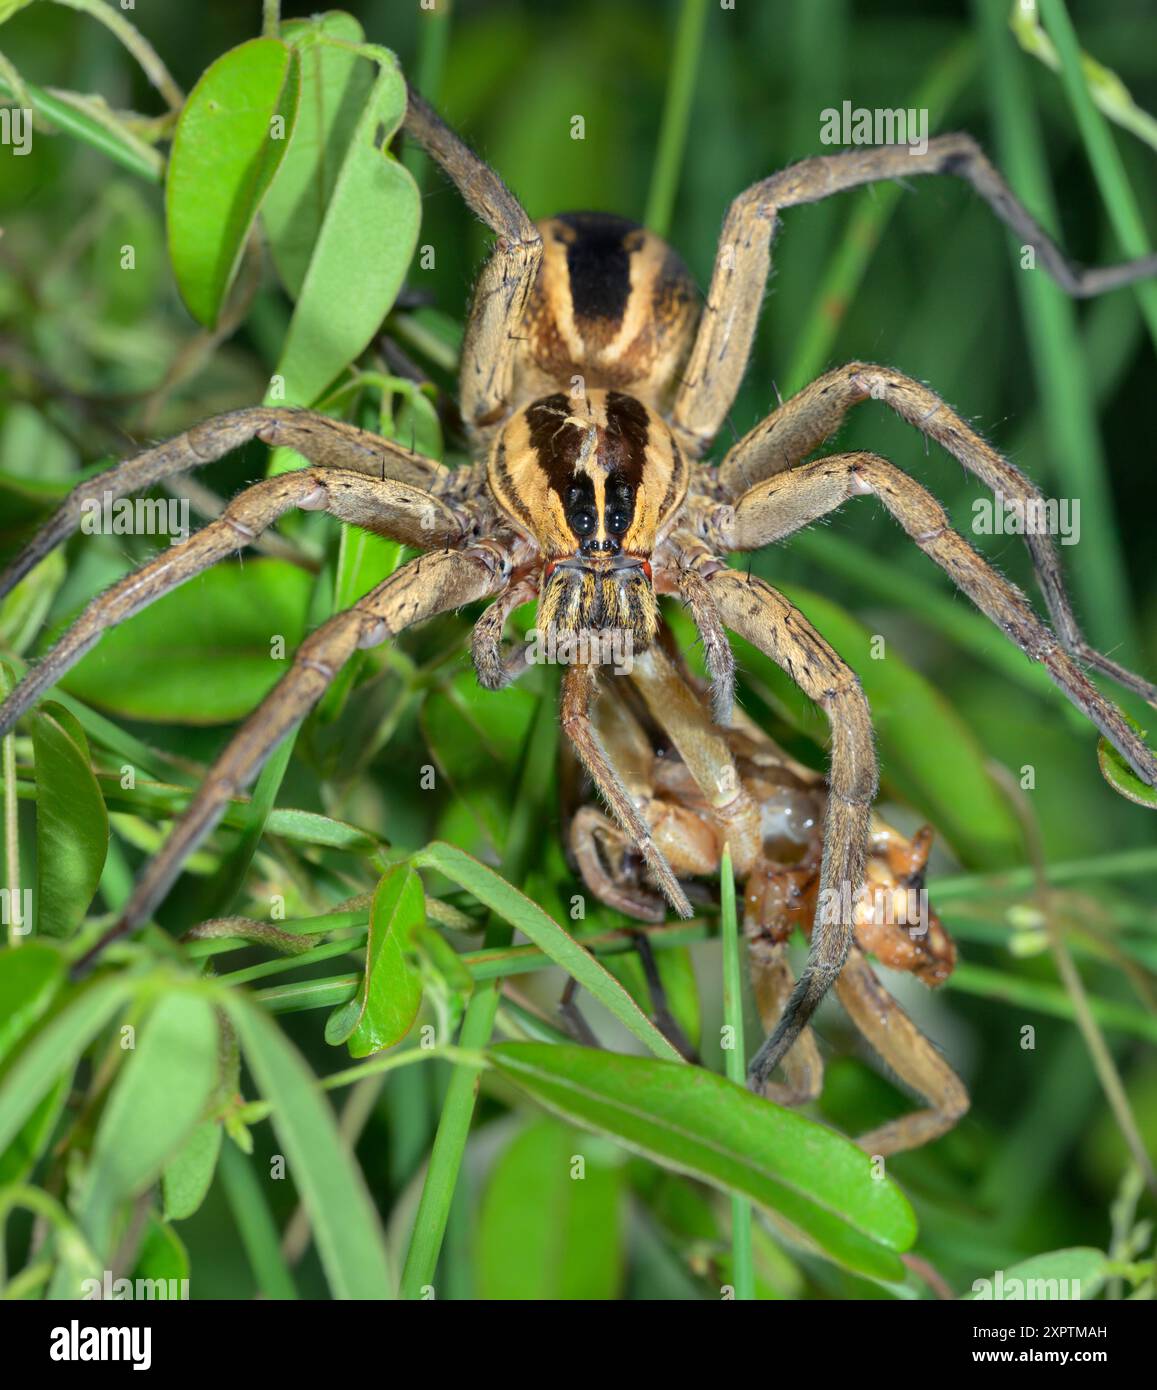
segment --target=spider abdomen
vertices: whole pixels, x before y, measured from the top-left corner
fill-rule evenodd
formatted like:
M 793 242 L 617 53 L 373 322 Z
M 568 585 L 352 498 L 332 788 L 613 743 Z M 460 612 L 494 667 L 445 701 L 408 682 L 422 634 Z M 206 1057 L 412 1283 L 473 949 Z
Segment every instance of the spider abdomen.
M 627 219 L 605 213 L 567 213 L 537 223 L 544 244 L 542 264 L 525 312 L 522 346 L 515 363 L 515 399 L 520 405 L 560 386 L 569 391 L 578 376 L 588 388 L 625 389 L 657 410 L 668 406 L 680 370 L 688 356 L 699 314 L 700 296 L 682 259 L 663 240 Z

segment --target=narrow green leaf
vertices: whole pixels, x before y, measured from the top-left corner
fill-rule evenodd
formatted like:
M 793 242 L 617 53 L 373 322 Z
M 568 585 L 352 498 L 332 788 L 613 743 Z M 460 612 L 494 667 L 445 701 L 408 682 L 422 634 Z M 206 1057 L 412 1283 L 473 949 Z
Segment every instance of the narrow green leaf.
M 221 55 L 202 75 L 184 105 L 174 136 L 166 183 L 166 212 L 170 256 L 179 290 L 192 316 L 208 327 L 214 326 L 238 267 L 251 226 L 286 151 L 296 118 L 300 77 L 296 56 L 290 48 L 275 39 L 257 38 Z
M 902 1281 L 905 1270 L 894 1252 L 909 1249 L 916 1236 L 915 1217 L 905 1197 L 888 1178 L 874 1178 L 871 1160 L 847 1139 L 704 1069 L 574 1046 L 533 1043 L 503 1043 L 488 1052 L 495 1067 L 543 1105 L 571 1121 L 612 1136 L 632 1150 L 729 1192 L 749 1197 L 779 1216 L 789 1227 L 848 1268 L 887 1281 Z
M 36 817 L 37 879 L 35 902 L 37 929 L 43 935 L 61 938 L 71 936 L 82 920 L 99 884 L 108 846 L 109 833 L 108 818 L 100 788 L 91 766 L 87 743 L 74 717 L 60 705 L 50 701 L 31 717 L 37 789 Z
M 350 1056 L 360 1058 L 393 1046 L 407 1034 L 417 1016 L 422 998 L 422 977 L 415 961 L 415 937 L 425 926 L 425 899 L 421 880 L 412 865 L 405 863 L 392 867 L 379 881 L 371 906 L 365 971 L 358 995 L 332 1014 L 325 1028 L 326 1041 L 335 1046 L 348 1041 Z
M 339 1298 L 380 1299 L 393 1297 L 393 1282 L 389 1271 L 383 1231 L 362 1175 L 339 1136 L 332 1111 L 324 1099 L 307 1064 L 269 1016 L 243 995 L 232 993 L 225 1003 L 262 1096 L 271 1103 L 273 1123 L 289 1161 L 290 1175 L 309 1214 L 321 1260 L 333 1295 Z
M 491 869 L 454 846 L 437 841 L 413 856 L 415 866 L 434 868 L 464 888 L 504 920 L 521 931 L 595 997 L 656 1056 L 682 1061 L 676 1049 L 655 1027 L 630 996 L 594 957 L 540 908 Z

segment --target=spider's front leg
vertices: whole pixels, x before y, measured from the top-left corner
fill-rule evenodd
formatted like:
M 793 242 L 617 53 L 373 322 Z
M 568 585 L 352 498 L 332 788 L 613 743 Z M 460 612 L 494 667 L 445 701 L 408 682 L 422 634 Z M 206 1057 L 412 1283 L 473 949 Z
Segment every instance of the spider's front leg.
M 751 186 L 734 200 L 725 219 L 704 314 L 673 410 L 672 423 L 682 445 L 698 458 L 721 429 L 746 369 L 771 265 L 771 245 L 780 213 L 784 208 L 817 202 L 840 192 L 879 181 L 935 174 L 962 176 L 1024 243 L 1034 249 L 1041 264 L 1065 291 L 1077 297 L 1093 296 L 1157 273 L 1157 254 L 1110 267 L 1087 269 L 1076 266 L 1029 214 L 971 136 L 954 132 L 930 140 L 923 152 L 907 145 L 857 149 L 806 159 Z
M 823 375 L 778 408 L 729 451 L 719 468 L 719 482 L 725 496 L 733 500 L 767 478 L 794 468 L 838 430 L 853 407 L 868 400 L 879 401 L 944 448 L 998 496 L 1019 506 L 1024 517 L 1046 516 L 1044 499 L 1038 488 L 931 390 L 901 373 L 876 365 L 856 361 Z M 1056 548 L 1046 529 L 1026 525 L 1024 538 L 1055 630 L 1069 653 L 1157 706 L 1157 688 L 1091 647 L 1082 634 L 1066 590 Z
M 405 128 L 448 174 L 469 207 L 497 235 L 496 249 L 485 265 L 475 289 L 461 356 L 459 405 L 462 417 L 480 456 L 505 420 L 512 398 L 520 327 L 543 256 L 542 235 L 500 177 L 451 130 L 413 88 L 409 89 Z
M 339 468 L 381 480 L 399 482 L 410 487 L 436 491 L 450 474 L 442 465 L 352 425 L 307 410 L 254 406 L 214 417 L 83 482 L 72 490 L 53 516 L 0 575 L 1 599 L 39 562 L 79 527 L 87 507 L 118 499 L 172 477 L 216 461 L 254 439 L 295 450 L 320 468 Z
M 221 516 L 179 544 L 174 545 L 97 596 L 0 705 L 0 732 L 6 732 L 44 693 L 67 673 L 110 627 L 114 627 L 212 565 L 246 547 L 289 509 L 324 510 L 345 522 L 388 535 L 419 548 L 463 542 L 466 519 L 434 495 L 405 483 L 369 477 L 343 468 L 312 467 L 279 475 L 257 483 L 231 499 Z
M 864 879 L 872 803 L 877 791 L 877 768 L 869 708 L 858 679 L 799 610 L 763 580 L 731 570 L 700 555 L 695 565 L 706 578 L 724 624 L 772 658 L 825 713 L 833 733 L 818 903 L 807 962 L 772 1035 L 766 1040 L 748 1066 L 752 1088 L 763 1091 L 773 1071 L 791 1049 L 842 968 L 855 935 L 854 904 Z
M 1101 694 L 1041 620 L 1018 588 L 1005 579 L 950 526 L 944 508 L 926 489 L 886 459 L 870 453 L 851 453 L 832 456 L 774 476 L 743 495 L 733 508 L 717 513 L 711 543 L 723 550 L 755 550 L 795 532 L 854 497 L 874 494 L 924 552 L 944 569 L 962 591 L 1033 660 L 1038 661 L 1071 702 L 1096 725 L 1148 785 L 1157 787 L 1157 759 L 1115 705 Z
M 229 742 L 160 850 L 147 867 L 116 925 L 76 967 L 79 972 L 111 940 L 135 929 L 146 922 L 176 880 L 188 858 L 219 822 L 229 801 L 254 780 L 268 756 L 317 703 L 357 648 L 378 644 L 439 613 L 494 595 L 506 581 L 504 559 L 494 545 L 483 543 L 462 551 L 444 550 L 417 557 L 374 588 L 354 606 L 335 615 L 306 638 L 296 652 L 289 670 Z
M 613 814 L 632 840 L 667 899 L 683 918 L 693 917 L 693 910 L 664 855 L 655 843 L 650 827 L 611 761 L 592 717 L 592 704 L 598 693 L 597 673 L 593 666 L 576 664 L 568 666 L 563 681 L 561 709 L 561 726 Z

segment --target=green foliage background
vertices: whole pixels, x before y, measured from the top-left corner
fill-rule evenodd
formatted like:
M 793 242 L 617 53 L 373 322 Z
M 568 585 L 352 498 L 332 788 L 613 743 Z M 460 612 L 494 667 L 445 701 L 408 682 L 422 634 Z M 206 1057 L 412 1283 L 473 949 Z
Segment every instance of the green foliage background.
M 964 964 L 936 998 L 900 980 L 901 997 L 969 1082 L 974 1110 L 945 1140 L 887 1165 L 917 1209 L 918 1250 L 954 1292 L 1032 1255 L 1070 1247 L 1110 1248 L 1111 1208 L 1130 1160 L 1042 934 L 1022 828 L 986 761 L 1036 772 L 1025 806 L 1057 886 L 1052 910 L 1079 965 L 1149 1153 L 1157 1136 L 1154 994 L 1157 862 L 1151 813 L 1118 797 L 1098 773 L 1094 733 L 873 506 L 862 502 L 754 563 L 795 597 L 862 674 L 878 721 L 887 813 L 906 828 L 930 819 L 940 835 L 930 896 L 960 942 Z M 932 130 L 976 133 L 1041 220 L 1083 264 L 1111 263 L 1125 254 L 1059 77 L 1017 47 L 1002 0 L 956 5 L 836 0 L 720 6 L 612 0 L 440 4 L 433 18 L 414 4 L 369 0 L 348 7 L 537 216 L 579 207 L 669 218 L 668 235 L 704 285 L 727 202 L 751 181 L 820 149 L 819 112 L 827 106 L 929 106 Z M 1080 498 L 1082 541 L 1061 551 L 1077 609 L 1093 642 L 1139 671 L 1157 673 L 1157 578 L 1149 442 L 1157 313 L 1132 290 L 1075 307 L 1038 272 L 1021 272 L 1013 239 L 960 181 L 936 179 L 863 192 L 786 214 L 757 350 L 730 422 L 736 437 L 822 369 L 856 358 L 888 363 L 928 383 L 1053 496 Z M 481 696 L 466 665 L 469 614 L 441 620 L 359 661 L 197 860 L 157 918 L 167 934 L 227 910 L 265 921 L 276 894 L 290 919 L 314 919 L 374 887 L 387 865 L 440 837 L 488 860 L 562 923 L 574 884 L 560 854 L 549 681 Z M 0 157 L 0 535 L 4 557 L 80 473 L 223 410 L 260 402 L 285 344 L 291 304 L 268 261 L 243 264 L 236 330 L 219 343 L 182 308 L 166 252 L 162 189 L 63 133 Z M 397 550 L 310 517 L 286 521 L 282 551 L 214 570 L 103 642 L 17 740 L 22 861 L 65 936 L 107 923 L 194 777 L 280 672 L 268 659 L 270 633 L 299 636 L 398 562 Z M 536 1112 L 510 1067 L 485 1079 L 458 1186 L 430 1199 L 449 1219 L 435 1284 L 440 1297 L 713 1297 L 734 1278 L 727 1203 L 707 1188 Z M 293 1214 L 328 1153 L 293 1142 L 229 1099 L 216 1117 L 254 1145 L 251 1159 L 226 1137 L 214 1186 L 188 1220 L 148 1219 L 140 1268 L 191 1269 L 194 1298 L 324 1293 L 323 1227 Z M 401 1268 L 439 1115 L 465 1126 L 473 1071 L 436 1061 L 357 1083 L 341 1122 Z M 457 328 L 489 240 L 445 179 L 406 152 L 423 194 L 419 243 L 436 251 L 432 268 L 413 267 L 385 331 L 450 391 Z M 0 49 L 27 83 L 101 95 L 113 109 L 158 114 L 164 106 L 115 37 L 83 14 L 36 2 L 0 27 Z M 467 995 L 448 941 L 475 963 L 504 943 L 478 900 L 429 863 L 422 873 L 444 916 L 405 940 L 389 977 L 400 1022 L 436 1023 L 443 1042 Z M 147 537 L 79 537 L 0 613 L 0 656 L 19 667 L 93 594 L 151 552 Z M 97 1046 L 76 1076 L 69 1108 L 46 1102 L 37 1166 L 14 1165 L 93 1229 L 135 1186 L 96 1191 L 101 1149 L 92 1129 L 111 1104 Z M 260 33 L 260 5 L 163 1 L 130 14 L 186 93 L 219 55 Z M 348 1065 L 336 1014 L 326 1030 L 301 981 L 323 979 L 331 1007 L 356 996 L 361 957 L 318 937 L 318 953 L 287 974 L 279 1022 L 319 1076 Z M 1068 8 L 1084 49 L 1119 74 L 1142 110 L 1157 109 L 1157 44 L 1143 0 L 1075 3 Z M 816 1115 L 850 1134 L 906 1107 L 830 1004 L 821 1021 L 829 1078 Z M 926 481 L 967 532 L 977 485 L 881 406 L 863 405 L 839 445 L 878 450 Z M 674 1006 L 719 1071 L 720 951 L 711 919 L 659 956 Z M 802 1253 L 758 1225 L 754 1267 L 761 1296 L 898 1296 L 832 1262 Z M 744 701 L 798 754 L 821 764 L 823 723 L 755 654 L 741 650 Z M 430 400 L 361 379 L 340 400 L 350 417 L 430 447 L 441 437 Z M 496 1003 L 501 1036 L 557 1040 L 559 970 L 515 977 L 516 999 Z M 206 1007 L 159 930 L 121 960 L 128 976 L 167 961 L 182 980 L 162 1025 L 197 1035 Z M 237 1005 L 248 1099 L 280 1083 L 264 1016 Z M 1130 1242 L 1132 1192 L 1116 1215 L 1117 1293 L 1152 1287 L 1152 1247 Z M 1157 229 L 1153 148 L 1113 131 L 1144 225 Z M 236 979 L 278 985 L 286 964 L 264 942 L 244 955 L 193 951 Z M 197 480 L 226 497 L 265 469 L 256 447 L 203 470 Z M 1024 546 L 1011 536 L 979 543 L 1004 572 L 1034 591 Z M 66 1134 L 97 1176 L 68 1190 L 47 1139 Z M 8 1222 L 10 1270 L 28 1261 L 30 1216 Z M 633 957 L 603 958 L 644 1006 L 647 990 Z M 604 1042 L 630 1051 L 630 1036 L 582 995 Z M 685 149 L 679 147 L 670 91 L 690 97 Z M 92 847 L 104 805 L 112 817 L 107 858 Z M 576 1152 L 587 1156 L 586 1184 L 559 1174 Z M 582 928 L 609 933 L 622 919 L 592 911 Z M 290 1155 L 289 1181 L 266 1179 L 275 1153 Z M 310 1115 L 308 1079 L 280 1076 Z M 138 792 L 119 785 L 125 762 L 147 773 Z M 705 22 L 677 59 L 678 25 Z M 870 635 L 886 638 L 886 661 L 869 659 Z M 136 248 L 132 275 L 118 264 L 125 243 Z M 899 1296 L 930 1296 L 912 1274 Z M 220 1122 L 198 1140 L 218 1150 Z

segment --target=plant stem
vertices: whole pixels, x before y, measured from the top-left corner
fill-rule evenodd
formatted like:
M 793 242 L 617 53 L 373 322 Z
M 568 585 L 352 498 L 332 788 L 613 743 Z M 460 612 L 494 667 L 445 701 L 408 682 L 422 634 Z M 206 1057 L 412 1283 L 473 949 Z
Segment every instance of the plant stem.
M 735 885 L 729 845 L 725 845 L 720 872 L 722 948 L 723 954 L 723 1010 L 729 1045 L 723 1052 L 727 1078 L 740 1086 L 745 1085 L 746 1057 L 744 1030 L 742 943 L 737 920 Z M 735 1301 L 752 1301 L 755 1297 L 753 1258 L 752 1207 L 749 1199 L 734 1194 L 730 1197 L 733 1259 L 732 1279 Z
M 682 0 L 675 39 L 675 44 L 661 122 L 659 145 L 644 215 L 644 224 L 657 235 L 665 237 L 669 231 L 684 153 L 707 13 L 707 0 Z
M 1134 195 L 1127 178 L 1122 160 L 1105 117 L 1097 108 L 1089 92 L 1084 73 L 1079 41 L 1063 0 L 1040 0 L 1045 25 L 1056 46 L 1061 63 L 1061 75 L 1103 202 L 1123 251 L 1130 258 L 1145 257 L 1152 248 Z M 1134 287 L 1155 346 L 1157 342 L 1157 281 L 1139 280 Z

